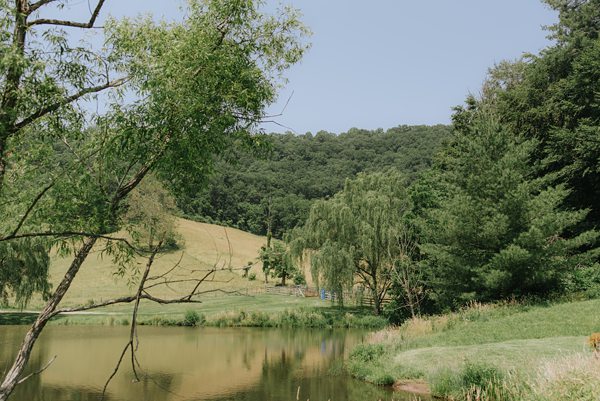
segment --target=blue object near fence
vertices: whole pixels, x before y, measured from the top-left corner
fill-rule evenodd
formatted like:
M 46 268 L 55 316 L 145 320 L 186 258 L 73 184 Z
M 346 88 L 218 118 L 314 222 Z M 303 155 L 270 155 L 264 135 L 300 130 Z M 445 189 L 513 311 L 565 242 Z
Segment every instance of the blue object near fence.
M 321 300 L 325 300 L 326 298 L 326 293 L 325 289 L 321 289 L 320 292 L 320 298 Z

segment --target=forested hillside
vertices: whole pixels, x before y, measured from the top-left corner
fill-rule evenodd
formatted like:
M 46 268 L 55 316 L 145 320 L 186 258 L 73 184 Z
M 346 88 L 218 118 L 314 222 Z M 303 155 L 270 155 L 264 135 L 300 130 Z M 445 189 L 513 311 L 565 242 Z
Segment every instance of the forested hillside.
M 313 200 L 330 197 L 342 189 L 345 181 L 360 172 L 371 172 L 394 168 L 402 172 L 410 183 L 419 173 L 430 166 L 434 155 L 450 135 L 450 127 L 443 125 L 430 126 L 399 126 L 385 131 L 381 129 L 373 131 L 353 129 L 339 135 L 322 131 L 315 135 L 269 134 L 270 150 L 264 155 L 253 155 L 243 150 L 217 162 L 209 183 L 196 193 L 179 194 L 178 203 L 185 215 L 200 220 L 225 224 L 258 234 L 266 234 L 270 217 L 273 236 L 281 237 L 283 233 L 306 219 Z

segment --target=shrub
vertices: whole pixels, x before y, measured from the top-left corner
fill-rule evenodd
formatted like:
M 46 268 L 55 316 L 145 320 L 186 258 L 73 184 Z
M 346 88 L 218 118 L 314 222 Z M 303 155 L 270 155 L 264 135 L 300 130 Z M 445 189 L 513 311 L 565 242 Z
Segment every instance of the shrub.
M 444 369 L 437 372 L 429 379 L 432 387 L 432 393 L 434 396 L 469 400 L 473 399 L 482 400 L 490 400 L 503 399 L 500 397 L 504 375 L 495 367 L 490 365 L 479 363 L 466 363 L 459 372 L 448 369 Z
M 319 328 L 324 328 L 328 326 L 328 322 L 326 318 L 323 314 L 317 312 L 307 311 L 302 311 L 300 315 L 300 325 L 304 327 Z
M 270 319 L 270 317 L 267 313 L 263 312 L 252 312 L 247 318 L 245 324 L 252 327 L 271 327 L 273 324 Z
M 165 239 L 162 246 L 161 250 L 166 251 L 173 251 L 178 250 L 182 248 L 181 242 L 183 242 L 182 237 L 174 233 L 169 233 L 169 234 Z
M 256 273 L 252 272 L 253 273 L 249 273 L 248 278 L 249 281 L 255 281 L 256 279 Z
M 382 372 L 372 378 L 371 382 L 376 385 L 385 386 L 389 386 L 393 385 L 395 381 L 394 377 L 390 374 L 388 373 Z
M 360 344 L 350 353 L 350 358 L 352 361 L 364 363 L 373 361 L 379 358 L 385 354 L 386 348 L 381 344 Z
M 596 332 L 598 333 L 594 333 L 588 338 L 588 342 L 591 348 L 595 351 L 600 351 L 600 333 Z
M 206 321 L 206 319 L 204 315 L 203 314 L 199 314 L 197 311 L 193 310 L 187 310 L 185 313 L 184 318 L 182 324 L 183 326 L 194 327 L 199 325 L 203 325 Z
M 498 383 L 503 378 L 503 374 L 495 367 L 490 365 L 477 363 L 468 363 L 462 368 L 461 375 L 462 387 L 467 388 L 478 387 L 483 389 L 494 383 Z
M 356 317 L 352 320 L 347 323 L 346 327 L 363 328 L 380 329 L 388 325 L 389 321 L 385 318 L 380 316 L 374 316 L 368 315 L 370 316 L 364 316 L 356 318 Z
M 306 285 L 306 280 L 304 274 L 300 272 L 299 272 L 295 274 L 293 278 L 293 281 L 295 285 Z
M 430 384 L 432 393 L 435 397 L 446 397 L 452 394 L 460 391 L 461 387 L 460 377 L 453 371 L 449 369 L 441 369 L 431 376 L 428 380 Z
M 300 320 L 296 312 L 297 311 L 291 311 L 285 310 L 279 315 L 278 320 L 278 324 L 276 325 L 283 327 L 298 327 L 300 326 L 299 322 Z
M 230 311 L 228 312 L 223 312 L 217 315 L 209 322 L 211 326 L 224 327 L 235 327 L 239 326 L 242 321 L 246 316 L 245 312 L 240 313 L 238 312 Z

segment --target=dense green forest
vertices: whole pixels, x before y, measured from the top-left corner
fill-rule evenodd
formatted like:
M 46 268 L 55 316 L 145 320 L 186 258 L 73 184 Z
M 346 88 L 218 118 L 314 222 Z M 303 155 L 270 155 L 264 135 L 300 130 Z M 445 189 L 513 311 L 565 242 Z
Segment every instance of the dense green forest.
M 323 131 L 313 135 L 309 133 L 303 135 L 285 134 L 271 134 L 266 137 L 269 147 L 266 152 L 252 154 L 242 149 L 218 160 L 208 185 L 196 187 L 196 191 L 179 192 L 178 199 L 179 206 L 186 216 L 200 220 L 225 224 L 258 234 L 266 234 L 270 219 L 272 232 L 275 237 L 281 238 L 285 232 L 304 221 L 314 200 L 330 197 L 342 189 L 346 179 L 354 177 L 358 172 L 372 172 L 394 168 L 404 173 L 410 181 L 418 177 L 419 173 L 431 166 L 434 155 L 450 135 L 451 127 L 443 125 L 430 126 L 399 126 L 385 131 L 381 129 L 372 131 L 356 129 L 337 135 Z
M 500 299 L 529 297 L 546 298 L 564 294 L 595 297 L 600 294 L 599 234 L 600 208 L 600 2 L 548 0 L 548 4 L 559 12 L 559 22 L 548 29 L 553 44 L 536 55 L 527 55 L 516 61 L 505 61 L 491 68 L 479 97 L 468 96 L 464 105 L 454 108 L 452 135 L 436 156 L 433 165 L 415 180 L 403 182 L 393 175 L 362 175 L 347 182 L 342 191 L 329 199 L 316 202 L 310 210 L 308 220 L 291 234 L 290 253 L 299 259 L 309 251 L 312 255 L 312 269 L 328 284 L 349 289 L 358 283 L 373 294 L 376 314 L 385 311 L 378 301 L 390 295 L 394 301 L 386 307 L 390 318 L 399 320 L 422 313 L 433 313 L 456 308 L 471 302 L 487 302 Z M 406 191 L 389 189 L 400 185 L 406 186 Z M 390 208 L 394 203 L 403 207 Z

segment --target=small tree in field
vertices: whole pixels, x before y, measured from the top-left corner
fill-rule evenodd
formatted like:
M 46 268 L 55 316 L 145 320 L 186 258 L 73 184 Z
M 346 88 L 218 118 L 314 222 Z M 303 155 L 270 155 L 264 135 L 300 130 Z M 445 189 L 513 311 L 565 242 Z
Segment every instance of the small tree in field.
M 269 270 L 265 271 L 265 275 L 269 274 L 273 277 L 281 279 L 281 285 L 285 287 L 287 278 L 292 278 L 297 275 L 298 270 L 292 259 L 287 251 L 286 246 L 282 243 L 278 241 L 275 241 L 270 248 L 263 247 L 260 254 L 260 258 L 263 262 L 263 266 L 269 266 Z

